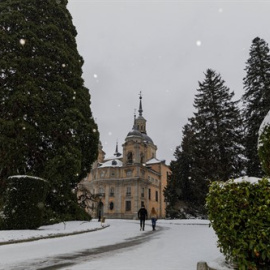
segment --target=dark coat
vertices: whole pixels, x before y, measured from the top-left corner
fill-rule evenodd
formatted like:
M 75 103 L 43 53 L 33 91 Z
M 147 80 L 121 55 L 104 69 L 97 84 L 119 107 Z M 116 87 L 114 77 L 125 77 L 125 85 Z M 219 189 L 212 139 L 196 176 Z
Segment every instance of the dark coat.
M 146 219 L 148 215 L 147 210 L 143 207 L 139 209 L 141 210 L 138 211 L 138 218 L 141 219 L 145 220 Z

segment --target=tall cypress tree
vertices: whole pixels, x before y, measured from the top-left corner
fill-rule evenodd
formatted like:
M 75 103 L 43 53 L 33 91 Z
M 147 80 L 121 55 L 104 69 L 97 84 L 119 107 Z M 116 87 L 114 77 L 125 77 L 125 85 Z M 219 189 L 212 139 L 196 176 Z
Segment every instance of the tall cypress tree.
M 245 143 L 247 162 L 247 174 L 251 176 L 255 176 L 259 177 L 263 175 L 262 168 L 261 168 L 257 150 L 258 136 L 259 128 L 263 120 L 270 108 L 270 60 L 268 44 L 263 39 L 256 37 L 252 42 L 250 50 L 250 56 L 247 61 L 245 71 L 246 71 L 246 75 L 244 79 L 244 86 L 245 92 L 242 99 L 244 104 L 243 114 L 245 126 Z
M 63 219 L 75 218 L 78 213 L 82 214 L 78 209 L 76 203 L 76 196 L 72 193 L 72 189 L 78 181 L 85 177 L 97 155 L 99 136 L 96 124 L 93 119 L 90 107 L 90 95 L 88 89 L 84 85 L 82 74 L 83 59 L 78 52 L 75 38 L 77 34 L 70 14 L 67 9 L 67 0 L 29 0 L 25 1 L 13 0 L 2 0 L 0 4 L 1 15 L 0 20 L 0 125 L 0 150 L 1 154 L 0 165 L 0 179 L 3 190 L 7 176 L 21 174 L 33 175 L 49 180 L 51 184 L 51 190 L 47 200 L 47 204 L 51 217 Z

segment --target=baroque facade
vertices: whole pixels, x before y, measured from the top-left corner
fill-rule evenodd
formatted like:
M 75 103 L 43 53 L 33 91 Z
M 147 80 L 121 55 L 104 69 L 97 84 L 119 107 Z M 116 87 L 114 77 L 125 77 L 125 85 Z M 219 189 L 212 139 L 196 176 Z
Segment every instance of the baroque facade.
M 93 164 L 92 169 L 88 176 L 82 183 L 92 195 L 95 199 L 90 202 L 91 205 L 87 208 L 92 217 L 120 218 L 127 219 L 136 219 L 138 210 L 144 204 L 149 213 L 153 206 L 161 218 L 165 218 L 165 212 L 166 204 L 164 198 L 163 191 L 167 184 L 167 179 L 170 172 L 169 167 L 165 164 L 165 160 L 157 160 L 156 155 L 157 147 L 151 138 L 147 135 L 145 118 L 143 117 L 142 98 L 140 94 L 138 117 L 134 116 L 134 121 L 132 130 L 128 133 L 122 146 L 122 154 L 118 152 L 118 143 L 116 149 L 114 156 L 110 158 L 105 158 L 105 154 L 100 143 L 98 160 Z

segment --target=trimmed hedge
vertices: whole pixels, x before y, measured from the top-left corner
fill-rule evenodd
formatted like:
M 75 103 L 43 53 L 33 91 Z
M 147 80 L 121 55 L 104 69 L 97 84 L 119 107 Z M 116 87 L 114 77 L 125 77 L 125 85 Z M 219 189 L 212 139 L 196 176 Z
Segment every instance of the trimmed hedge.
M 46 180 L 36 177 L 30 176 L 13 176 L 8 178 L 4 205 L 3 210 L 3 223 L 4 229 L 35 229 L 41 226 L 43 221 L 43 213 L 45 205 L 45 200 L 48 184 Z
M 262 168 L 265 173 L 270 176 L 270 125 L 266 125 L 263 130 L 263 131 L 259 136 L 258 149 L 258 153 L 261 163 Z
M 228 261 L 235 263 L 240 270 L 251 269 L 270 269 L 270 184 L 269 180 L 265 178 L 261 179 L 247 178 L 242 181 L 236 181 L 230 180 L 226 182 L 213 182 L 210 187 L 206 200 L 206 206 L 208 210 L 209 218 L 210 222 L 218 237 L 218 246 Z

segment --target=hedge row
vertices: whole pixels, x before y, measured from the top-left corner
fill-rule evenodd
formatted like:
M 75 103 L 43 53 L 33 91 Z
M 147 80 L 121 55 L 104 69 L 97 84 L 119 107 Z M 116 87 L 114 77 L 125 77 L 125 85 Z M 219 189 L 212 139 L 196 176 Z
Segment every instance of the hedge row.
M 218 237 L 218 245 L 221 251 L 225 256 L 227 260 L 237 264 L 239 269 L 270 269 L 270 184 L 269 180 L 265 178 L 261 179 L 254 179 L 246 178 L 245 181 L 235 181 L 231 180 L 226 182 L 213 182 L 206 200 L 206 206 L 208 210 L 209 218 L 210 222 Z
M 6 229 L 36 229 L 42 225 L 44 208 L 45 204 L 44 203 L 47 191 L 48 182 L 40 178 L 28 176 L 14 176 L 8 178 L 8 185 L 5 196 L 5 203 L 3 209 L 3 222 L 2 226 Z

